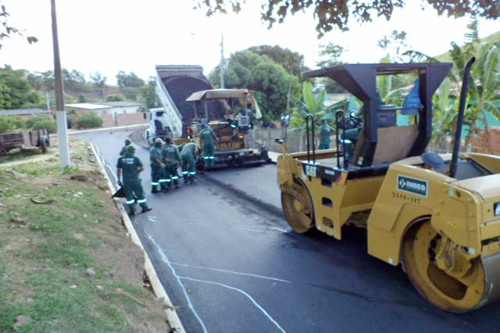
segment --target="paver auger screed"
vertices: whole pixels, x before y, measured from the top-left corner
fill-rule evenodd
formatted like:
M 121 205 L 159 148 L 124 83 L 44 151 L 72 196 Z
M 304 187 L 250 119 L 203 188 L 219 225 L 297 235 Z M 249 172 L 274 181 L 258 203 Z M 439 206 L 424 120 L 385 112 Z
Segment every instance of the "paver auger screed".
M 308 129 L 307 152 L 288 153 L 286 145 L 282 145 L 283 154 L 278 158 L 278 181 L 281 192 L 284 215 L 292 228 L 302 234 L 313 227 L 341 241 L 343 225 L 352 224 L 366 228 L 369 254 L 395 266 L 401 264 L 414 286 L 425 299 L 442 309 L 457 313 L 473 310 L 498 299 L 500 295 L 500 156 L 473 153 L 458 153 L 466 96 L 473 57 L 465 68 L 453 154 L 424 153 L 432 135 L 432 96 L 453 66 L 448 63 L 379 64 L 349 64 L 303 73 L 303 77 L 329 77 L 363 102 L 363 118 L 351 123 L 360 125 L 359 136 L 347 141 L 348 133 L 345 124 L 353 118 L 345 120 L 342 111 L 337 112 L 337 149 L 316 151 L 314 144 L 314 119 L 307 117 L 312 133 Z M 407 74 L 416 74 L 419 86 L 415 90 L 420 105 L 409 108 L 381 105 L 376 90 L 376 76 Z M 400 124 L 397 114 L 408 114 L 410 119 L 405 126 Z M 350 141 L 353 148 L 349 154 Z

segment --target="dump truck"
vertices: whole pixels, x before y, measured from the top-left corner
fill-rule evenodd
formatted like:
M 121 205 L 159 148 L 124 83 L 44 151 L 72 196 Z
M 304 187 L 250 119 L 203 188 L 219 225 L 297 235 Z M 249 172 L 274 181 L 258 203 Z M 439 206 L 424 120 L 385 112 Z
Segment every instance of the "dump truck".
M 415 288 L 426 300 L 445 311 L 461 313 L 473 310 L 500 298 L 500 156 L 459 152 L 461 129 L 471 65 L 475 59 L 471 59 L 465 67 L 453 154 L 437 154 L 426 151 L 432 134 L 432 96 L 452 68 L 451 63 L 371 64 L 348 64 L 302 73 L 304 78 L 329 77 L 363 102 L 363 113 L 359 123 L 359 135 L 353 144 L 354 150 L 350 155 L 345 146 L 346 120 L 355 116 L 337 112 L 336 129 L 336 148 L 317 151 L 314 142 L 314 118 L 308 115 L 307 151 L 289 154 L 282 139 L 282 154 L 278 159 L 278 181 L 284 215 L 294 231 L 303 234 L 313 227 L 341 241 L 344 226 L 351 225 L 366 228 L 369 254 L 393 266 L 401 265 Z M 419 103 L 410 113 L 411 120 L 404 126 L 398 124 L 397 117 L 405 112 L 405 108 L 397 105 L 381 107 L 376 88 L 377 76 L 411 74 L 418 78 L 419 85 L 415 90 Z
M 38 147 L 42 152 L 46 152 L 50 146 L 50 139 L 48 131 L 44 129 L 45 130 L 37 130 L 21 131 L 8 133 L 4 133 L 0 134 L 0 156 L 7 155 L 10 150 L 17 149 L 21 149 L 31 147 Z
M 195 116 L 194 110 L 191 104 L 185 100 L 193 93 L 201 90 L 212 89 L 214 88 L 203 74 L 203 67 L 195 65 L 157 65 L 156 70 L 157 74 L 156 79 L 155 92 L 161 104 L 169 127 L 172 133 L 172 139 L 186 138 L 189 133 L 191 124 Z M 214 115 L 219 117 L 219 114 Z
M 257 101 L 254 97 L 254 92 L 247 89 L 211 89 L 195 92 L 188 97 L 186 101 L 191 102 L 193 107 L 195 116 L 192 121 L 191 128 L 191 133 L 196 139 L 201 123 L 205 123 L 214 130 L 216 138 L 215 161 L 215 167 L 223 166 L 227 167 L 270 163 L 267 148 L 263 146 L 257 147 L 253 147 L 254 143 L 253 136 L 253 121 L 262 117 Z

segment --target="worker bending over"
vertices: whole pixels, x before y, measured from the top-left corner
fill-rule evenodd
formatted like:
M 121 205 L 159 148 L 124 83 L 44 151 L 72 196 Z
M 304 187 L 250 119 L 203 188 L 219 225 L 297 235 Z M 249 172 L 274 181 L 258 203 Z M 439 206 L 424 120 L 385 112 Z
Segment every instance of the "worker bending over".
M 135 215 L 135 204 L 134 193 L 137 197 L 137 201 L 142 209 L 142 213 L 152 210 L 147 204 L 139 175 L 144 170 L 144 166 L 138 157 L 134 156 L 135 152 L 135 147 L 128 144 L 125 154 L 118 159 L 117 168 L 118 185 L 123 187 L 125 194 L 126 200 L 129 210 L 129 215 Z M 123 177 L 123 183 L 119 180 Z
M 198 153 L 198 147 L 196 143 L 191 138 L 191 141 L 185 144 L 182 149 L 180 154 L 182 162 L 182 171 L 185 183 L 191 183 L 195 181 L 196 175 L 196 162 L 195 157 Z
M 166 143 L 163 147 L 161 152 L 162 161 L 165 165 L 166 182 L 168 187 L 171 187 L 173 182 L 175 188 L 178 188 L 179 178 L 177 171 L 177 169 L 180 165 L 181 161 L 180 154 L 178 149 L 172 142 L 172 138 L 167 138 Z
M 161 138 L 157 138 L 154 143 L 153 147 L 150 150 L 150 155 L 152 187 L 152 193 L 157 193 L 166 188 L 165 166 L 162 162 L 162 147 L 164 143 Z

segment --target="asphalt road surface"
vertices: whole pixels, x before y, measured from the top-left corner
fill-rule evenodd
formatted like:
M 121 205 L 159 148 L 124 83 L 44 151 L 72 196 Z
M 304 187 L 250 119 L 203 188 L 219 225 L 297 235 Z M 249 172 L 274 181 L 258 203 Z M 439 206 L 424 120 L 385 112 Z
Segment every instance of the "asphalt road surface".
M 213 171 L 201 175 L 195 185 L 181 184 L 181 188 L 164 193 L 150 194 L 149 151 L 137 145 L 137 154 L 147 168 L 141 178 L 152 212 L 134 216 L 132 220 L 171 299 L 187 332 L 445 332 L 500 332 L 500 304 L 490 305 L 474 312 L 463 315 L 450 314 L 432 307 L 415 290 L 402 270 L 391 266 L 367 254 L 365 230 L 348 227 L 341 242 L 317 232 L 305 235 L 294 234 L 288 226 L 281 212 L 280 195 L 276 180 L 276 166 L 272 164 L 254 167 Z M 83 139 L 90 141 L 97 149 L 113 182 L 117 158 L 124 141 L 131 132 L 101 132 L 78 135 Z

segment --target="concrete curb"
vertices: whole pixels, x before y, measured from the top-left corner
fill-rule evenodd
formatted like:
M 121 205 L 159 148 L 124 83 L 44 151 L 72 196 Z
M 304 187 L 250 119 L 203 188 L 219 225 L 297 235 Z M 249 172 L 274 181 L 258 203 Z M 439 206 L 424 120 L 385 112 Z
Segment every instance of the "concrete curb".
M 172 332 L 181 333 L 185 333 L 184 328 L 168 295 L 162 285 L 151 261 L 147 253 L 144 248 L 140 239 L 126 211 L 118 198 L 113 198 L 115 205 L 121 213 L 123 222 L 128 235 L 135 244 L 140 247 L 143 252 L 145 260 L 144 264 L 144 268 L 149 280 L 154 293 L 158 297 L 163 299 L 166 307 L 165 312 Z M 101 161 L 95 150 L 94 146 L 91 144 L 90 146 L 99 166 L 101 172 L 106 179 L 110 192 L 113 193 L 114 189 Z

